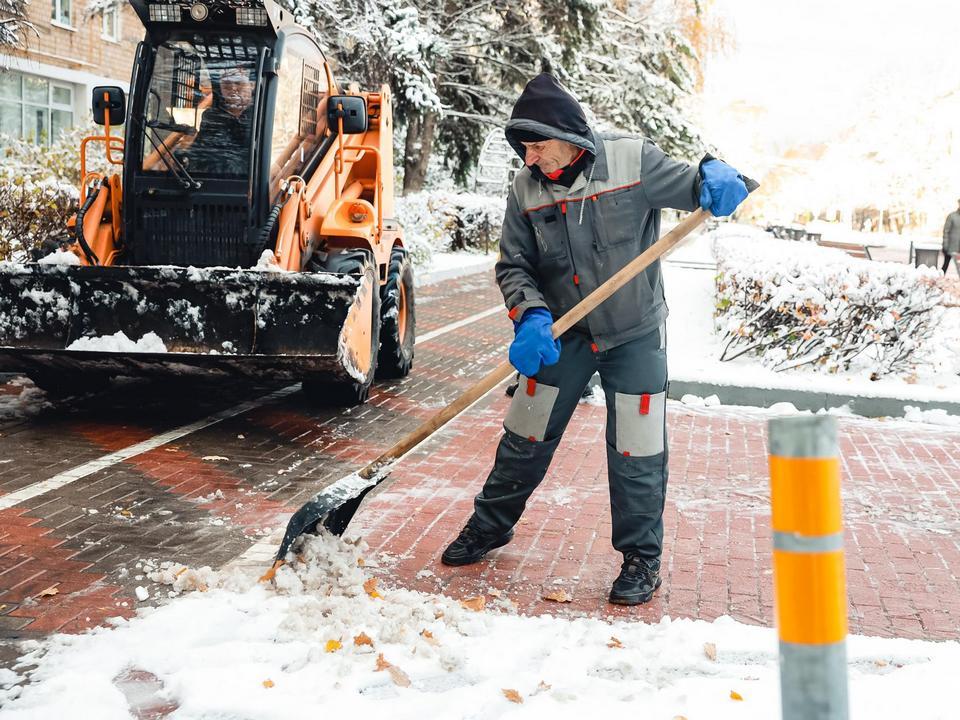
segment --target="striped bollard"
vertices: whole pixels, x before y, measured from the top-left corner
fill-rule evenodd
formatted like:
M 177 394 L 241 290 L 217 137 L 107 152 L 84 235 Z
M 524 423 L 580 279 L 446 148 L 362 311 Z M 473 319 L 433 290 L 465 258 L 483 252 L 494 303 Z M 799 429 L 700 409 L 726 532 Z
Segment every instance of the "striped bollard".
M 848 702 L 846 656 L 847 612 L 838 448 L 835 418 L 828 416 L 801 417 L 770 419 L 768 426 L 773 538 L 773 559 L 776 613 L 779 636 L 782 706 L 782 720 L 848 720 Z

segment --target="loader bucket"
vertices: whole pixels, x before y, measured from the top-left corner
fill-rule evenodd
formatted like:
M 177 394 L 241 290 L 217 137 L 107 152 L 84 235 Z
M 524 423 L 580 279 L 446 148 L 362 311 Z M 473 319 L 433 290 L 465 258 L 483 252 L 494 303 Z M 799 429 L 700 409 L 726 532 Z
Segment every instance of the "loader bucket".
M 264 379 L 298 379 L 318 372 L 333 380 L 352 381 L 363 368 L 364 357 L 354 357 L 352 348 L 365 346 L 347 335 L 370 330 L 356 319 L 363 298 L 370 293 L 371 278 L 327 273 L 290 273 L 243 269 L 154 266 L 85 266 L 0 263 L 0 371 L 35 372 L 93 371 L 110 375 L 139 375 L 160 373 L 241 375 Z M 142 343 L 139 349 L 102 341 L 120 331 L 133 343 L 154 332 L 164 344 Z

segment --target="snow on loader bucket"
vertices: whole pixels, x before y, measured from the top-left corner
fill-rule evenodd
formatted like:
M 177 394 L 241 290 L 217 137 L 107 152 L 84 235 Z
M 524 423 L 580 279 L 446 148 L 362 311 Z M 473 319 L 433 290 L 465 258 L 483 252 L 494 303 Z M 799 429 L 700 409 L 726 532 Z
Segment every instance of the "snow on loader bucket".
M 0 263 L 0 370 L 24 371 L 32 377 L 47 379 L 62 378 L 82 384 L 82 377 L 202 372 L 276 379 L 302 379 L 315 373 L 331 381 L 362 382 L 369 371 L 375 346 L 373 322 L 376 280 L 371 270 L 362 276 L 327 273 L 283 273 L 250 269 L 53 265 Z M 143 353 L 120 347 L 113 348 L 103 339 L 121 331 L 133 342 L 153 332 L 163 344 L 147 344 Z

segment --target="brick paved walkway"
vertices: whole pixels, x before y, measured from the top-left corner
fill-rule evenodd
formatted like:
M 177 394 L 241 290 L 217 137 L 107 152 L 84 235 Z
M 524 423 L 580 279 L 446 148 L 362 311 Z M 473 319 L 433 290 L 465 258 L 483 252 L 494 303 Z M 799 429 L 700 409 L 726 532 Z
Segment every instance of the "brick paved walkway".
M 692 409 L 672 401 L 668 407 L 671 459 L 665 526 L 664 584 L 651 603 L 633 610 L 610 605 L 604 599 L 619 568 L 619 556 L 612 551 L 603 438 L 604 408 L 581 404 L 543 484 L 535 493 L 511 543 L 476 566 L 450 569 L 439 563 L 439 553 L 459 530 L 490 467 L 508 399 L 496 397 L 454 425 L 395 471 L 393 483 L 366 505 L 351 528 L 387 557 L 378 571 L 400 585 L 462 597 L 500 594 L 524 613 L 585 614 L 656 621 L 664 615 L 711 620 L 725 614 L 751 624 L 771 624 L 773 618 L 765 412 L 746 409 Z M 851 632 L 869 635 L 945 639 L 960 635 L 960 431 L 853 418 L 840 420 Z M 559 588 L 574 598 L 568 605 L 542 599 Z
M 146 584 L 156 603 L 158 589 L 137 573 L 136 563 L 145 558 L 219 567 L 245 551 L 313 493 L 373 458 L 502 359 L 510 323 L 499 313 L 418 346 L 414 373 L 405 380 L 378 385 L 367 405 L 349 410 L 313 408 L 296 392 L 0 511 L 0 666 L 10 660 L 2 642 L 57 631 L 78 631 L 135 609 L 134 587 Z M 438 564 L 439 553 L 460 528 L 492 459 L 507 400 L 498 392 L 490 395 L 398 467 L 390 484 L 366 503 L 351 528 L 384 554 L 378 571 L 393 583 L 465 597 L 483 593 L 526 611 L 658 619 L 663 615 L 711 618 L 726 613 L 751 623 L 771 622 L 764 416 L 755 411 L 668 409 L 672 457 L 666 521 L 665 583 L 652 603 L 640 609 L 613 608 L 603 601 L 619 563 L 611 548 L 603 447 L 603 408 L 580 407 L 544 485 L 535 496 L 513 542 L 480 565 L 452 570 Z M 960 432 L 855 419 L 843 419 L 842 430 L 852 631 L 871 634 L 937 638 L 956 636 L 960 623 L 958 487 Z M 138 383 L 116 385 L 103 396 L 58 404 L 33 418 L 0 423 L 0 461 L 0 498 L 123 447 L 277 389 L 276 384 L 250 388 L 238 383 Z M 422 335 L 500 303 L 490 272 L 420 289 L 418 330 Z M 542 600 L 544 593 L 564 588 L 574 599 L 567 605 Z M 17 394 L 21 387 L 6 383 L 0 393 Z

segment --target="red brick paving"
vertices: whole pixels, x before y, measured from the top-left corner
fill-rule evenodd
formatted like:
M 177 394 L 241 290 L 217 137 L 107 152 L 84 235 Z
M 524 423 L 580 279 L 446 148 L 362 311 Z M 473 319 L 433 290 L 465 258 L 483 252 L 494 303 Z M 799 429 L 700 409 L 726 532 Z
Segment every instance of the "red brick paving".
M 513 541 L 474 567 L 448 568 L 439 563 L 439 553 L 461 528 L 492 461 L 508 399 L 495 395 L 394 471 L 391 484 L 366 504 L 350 528 L 385 557 L 378 572 L 400 585 L 462 598 L 497 591 L 526 613 L 630 617 L 654 622 L 664 615 L 711 620 L 725 614 L 752 624 L 772 624 L 773 614 L 765 417 L 761 412 L 730 409 L 694 410 L 673 402 L 669 406 L 671 470 L 665 519 L 664 584 L 651 603 L 632 610 L 607 604 L 606 593 L 619 568 L 619 557 L 612 551 L 603 436 L 605 409 L 581 404 L 543 484 L 531 500 Z M 946 639 L 960 634 L 960 512 L 960 432 L 859 419 L 840 419 L 851 632 L 870 635 Z M 546 601 L 543 596 L 559 588 L 574 596 L 569 605 Z

